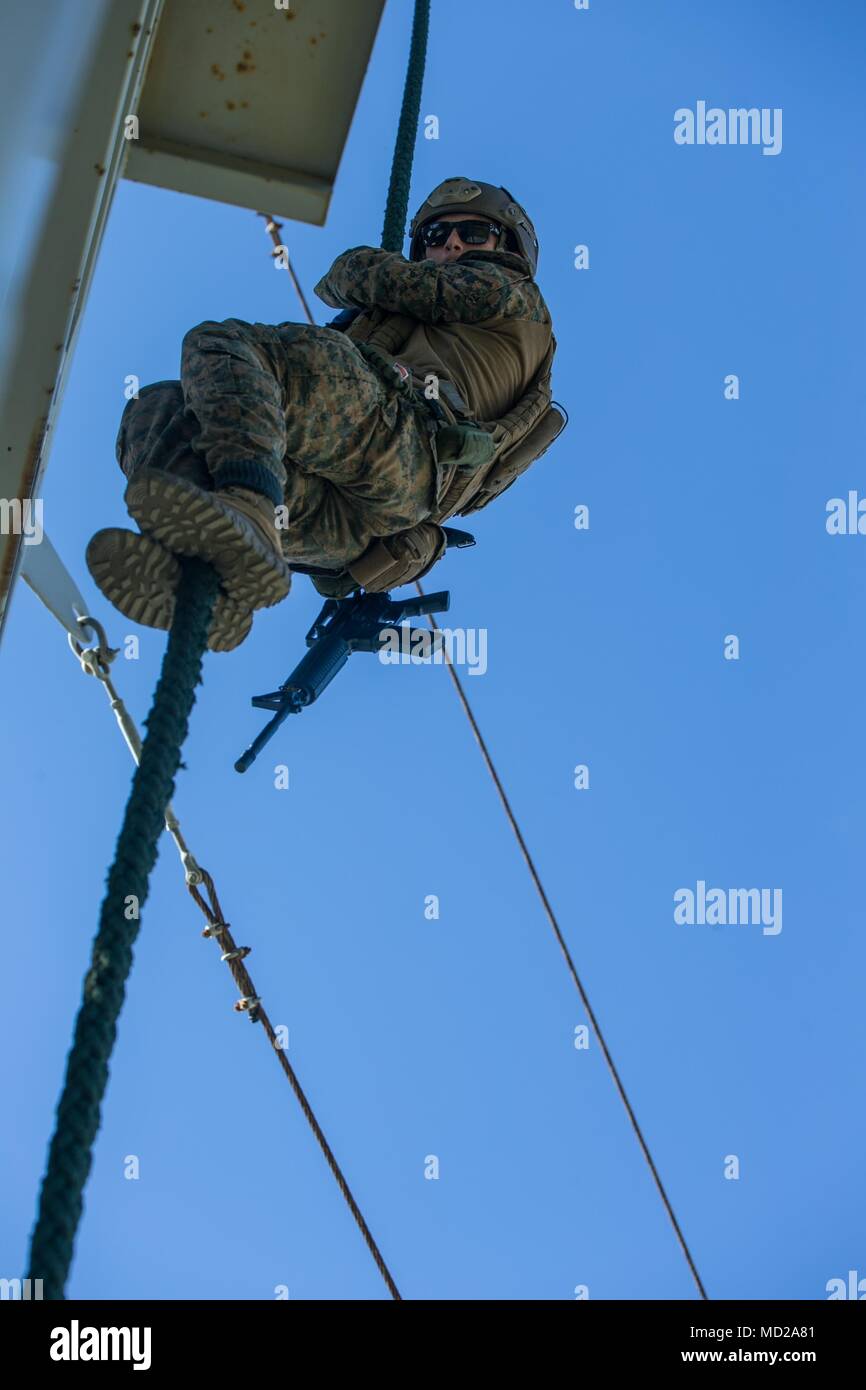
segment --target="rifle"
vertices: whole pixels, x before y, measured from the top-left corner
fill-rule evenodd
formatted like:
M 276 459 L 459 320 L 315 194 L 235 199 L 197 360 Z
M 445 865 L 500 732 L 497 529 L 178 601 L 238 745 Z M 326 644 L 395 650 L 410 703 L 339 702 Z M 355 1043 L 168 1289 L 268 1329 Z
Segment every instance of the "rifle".
M 359 589 L 345 599 L 327 599 L 305 638 L 308 651 L 278 690 L 251 698 L 253 707 L 274 711 L 274 716 L 234 764 L 236 771 L 245 772 L 289 715 L 299 713 L 317 699 L 343 667 L 352 653 L 360 651 L 374 652 L 380 650 L 382 629 L 394 627 L 409 618 L 447 611 L 450 604 L 450 591 L 395 600 L 386 592 L 367 593 Z M 474 538 L 467 532 L 445 527 L 449 546 L 463 547 L 475 544 Z M 438 633 L 409 627 L 408 637 L 421 632 L 431 651 L 439 650 L 442 640 Z M 312 572 L 299 565 L 292 565 L 299 572 Z

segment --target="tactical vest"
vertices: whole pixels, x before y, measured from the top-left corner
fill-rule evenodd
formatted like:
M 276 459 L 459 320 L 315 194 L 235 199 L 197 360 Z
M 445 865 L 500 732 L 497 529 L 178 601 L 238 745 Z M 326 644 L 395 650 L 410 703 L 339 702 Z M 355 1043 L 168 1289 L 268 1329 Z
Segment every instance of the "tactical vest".
M 439 524 L 458 514 L 463 515 L 479 510 L 501 494 L 547 450 L 565 426 L 565 416 L 552 404 L 550 383 L 556 341 L 553 337 L 548 351 L 523 396 L 502 419 L 495 421 L 475 421 L 453 385 L 444 381 L 439 383 L 438 411 L 450 427 L 447 450 L 438 449 L 442 472 L 438 504 L 430 519 Z M 416 321 L 410 316 L 387 312 L 377 307 L 359 314 L 343 331 L 382 371 L 393 371 L 388 384 L 394 385 L 398 378 L 396 366 L 401 349 L 413 331 Z M 491 438 L 478 464 L 465 462 L 478 455 L 477 449 L 453 449 L 452 443 L 462 430 L 471 447 L 479 430 Z M 418 405 L 432 415 L 432 403 L 426 400 L 415 382 L 414 396 Z

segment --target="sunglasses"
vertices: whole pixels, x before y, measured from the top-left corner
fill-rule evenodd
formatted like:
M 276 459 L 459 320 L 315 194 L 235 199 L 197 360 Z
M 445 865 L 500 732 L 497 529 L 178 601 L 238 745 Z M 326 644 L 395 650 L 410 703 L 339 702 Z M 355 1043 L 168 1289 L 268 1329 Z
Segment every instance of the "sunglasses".
M 421 227 L 419 234 L 426 247 L 444 247 L 455 228 L 461 241 L 466 245 L 481 245 L 493 234 L 500 235 L 502 228 L 494 222 L 465 220 L 453 222 L 445 221 L 436 221 L 430 222 Z

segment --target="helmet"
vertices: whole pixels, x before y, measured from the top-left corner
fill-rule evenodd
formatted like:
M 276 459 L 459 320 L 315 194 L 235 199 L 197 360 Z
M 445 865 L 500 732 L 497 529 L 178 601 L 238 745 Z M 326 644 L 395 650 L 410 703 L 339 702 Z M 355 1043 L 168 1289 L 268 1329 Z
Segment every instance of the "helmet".
M 410 260 L 424 260 L 424 245 L 418 232 L 423 224 L 438 217 L 451 217 L 463 214 L 487 216 L 504 226 L 499 246 L 517 251 L 527 259 L 534 275 L 537 267 L 538 243 L 534 228 L 526 212 L 505 188 L 457 177 L 446 180 L 435 188 L 418 210 L 410 226 Z

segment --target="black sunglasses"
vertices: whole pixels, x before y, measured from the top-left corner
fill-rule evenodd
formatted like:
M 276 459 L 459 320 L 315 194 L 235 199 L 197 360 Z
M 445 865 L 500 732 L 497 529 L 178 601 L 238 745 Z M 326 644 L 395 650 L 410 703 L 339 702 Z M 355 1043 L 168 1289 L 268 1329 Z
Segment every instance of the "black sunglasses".
M 466 220 L 453 222 L 439 220 L 430 222 L 420 228 L 420 237 L 426 247 L 441 247 L 445 245 L 453 230 L 456 230 L 461 241 L 466 245 L 482 245 L 492 234 L 501 235 L 501 227 L 494 222 Z

